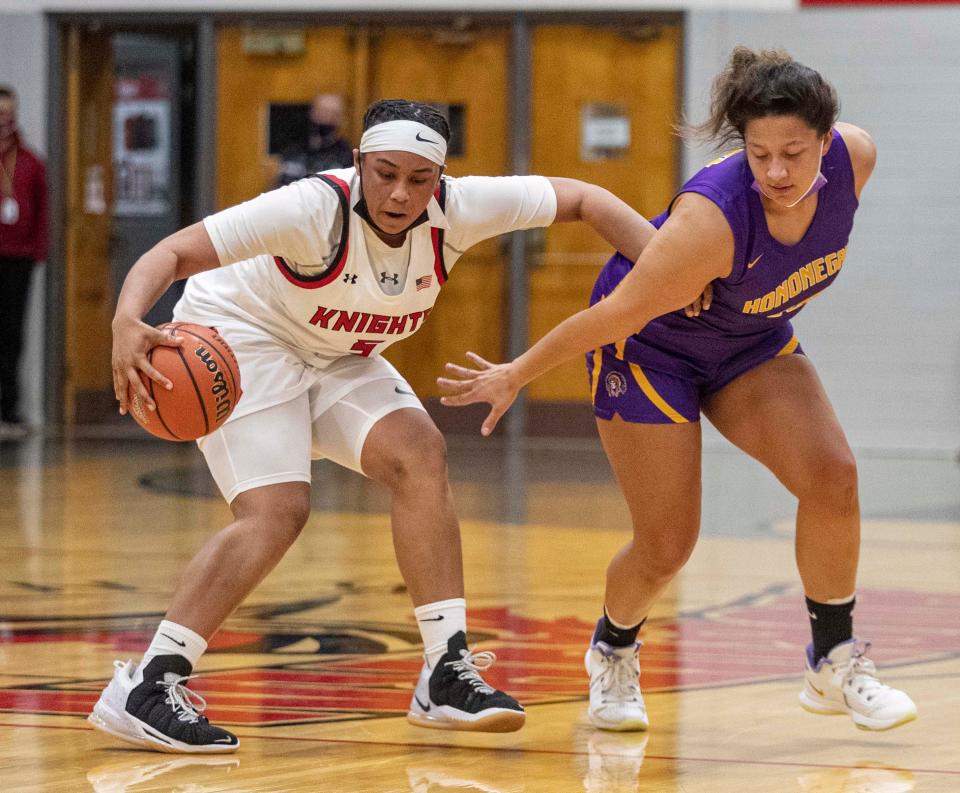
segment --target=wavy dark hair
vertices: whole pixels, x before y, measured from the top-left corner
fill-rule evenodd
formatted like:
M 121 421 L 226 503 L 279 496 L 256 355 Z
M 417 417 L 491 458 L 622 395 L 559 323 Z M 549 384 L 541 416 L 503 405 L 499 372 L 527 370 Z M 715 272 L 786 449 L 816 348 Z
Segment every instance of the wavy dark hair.
M 685 127 L 683 131 L 689 136 L 715 142 L 718 148 L 743 141 L 746 124 L 751 120 L 771 116 L 797 115 L 820 135 L 824 135 L 838 119 L 839 101 L 835 88 L 816 71 L 796 61 L 784 50 L 765 50 L 757 52 L 741 45 L 733 50 L 727 66 L 714 81 L 711 94 L 711 110 L 709 119 L 701 125 Z
M 450 140 L 450 128 L 446 117 L 436 108 L 428 104 L 402 99 L 385 99 L 372 103 L 366 111 L 363 118 L 363 131 L 382 123 L 397 120 L 407 120 L 419 122 L 432 129 L 442 136 L 448 144 Z

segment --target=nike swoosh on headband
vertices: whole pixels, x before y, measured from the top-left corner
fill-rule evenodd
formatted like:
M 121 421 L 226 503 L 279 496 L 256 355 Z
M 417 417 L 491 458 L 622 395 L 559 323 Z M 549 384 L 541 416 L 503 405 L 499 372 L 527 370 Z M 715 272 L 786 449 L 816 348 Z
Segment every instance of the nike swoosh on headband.
M 417 141 L 423 142 L 427 142 L 432 144 L 439 145 L 439 142 L 428 139 L 422 137 L 418 131 L 415 136 Z

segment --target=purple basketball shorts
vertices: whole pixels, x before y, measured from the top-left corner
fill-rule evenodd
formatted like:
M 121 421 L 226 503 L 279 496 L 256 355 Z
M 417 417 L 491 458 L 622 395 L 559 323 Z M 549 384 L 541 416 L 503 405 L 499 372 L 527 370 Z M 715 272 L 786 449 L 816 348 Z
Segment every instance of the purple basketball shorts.
M 644 339 L 633 336 L 623 342 L 607 345 L 585 355 L 595 415 L 608 421 L 616 414 L 629 423 L 662 424 L 694 422 L 699 421 L 702 400 L 719 391 L 739 376 L 776 357 L 803 353 L 789 323 L 784 323 L 765 333 L 743 338 L 724 337 L 685 339 L 676 335 L 664 338 L 664 334 L 643 334 Z

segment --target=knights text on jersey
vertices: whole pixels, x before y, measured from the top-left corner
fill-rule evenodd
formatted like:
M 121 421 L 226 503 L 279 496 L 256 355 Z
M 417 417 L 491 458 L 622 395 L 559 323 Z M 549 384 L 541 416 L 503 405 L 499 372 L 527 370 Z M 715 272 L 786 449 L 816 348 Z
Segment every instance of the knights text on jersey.
M 483 239 L 516 230 L 550 225 L 556 214 L 556 196 L 548 180 L 538 176 L 444 178 L 431 201 L 424 222 L 409 231 L 404 245 L 406 270 L 399 274 L 394 266 L 378 266 L 379 251 L 364 233 L 365 222 L 355 209 L 360 196 L 359 177 L 352 167 L 318 174 L 207 218 L 204 222 L 223 267 L 189 278 L 177 315 L 210 318 L 221 316 L 258 326 L 312 365 L 322 367 L 346 355 L 377 356 L 390 345 L 416 332 L 424 325 L 453 265 L 464 251 Z

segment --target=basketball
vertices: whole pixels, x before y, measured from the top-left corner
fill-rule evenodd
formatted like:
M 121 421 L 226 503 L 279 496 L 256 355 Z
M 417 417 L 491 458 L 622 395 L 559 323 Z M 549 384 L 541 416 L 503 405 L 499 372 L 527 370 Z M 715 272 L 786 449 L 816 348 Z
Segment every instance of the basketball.
M 151 411 L 134 391 L 130 389 L 130 413 L 138 424 L 150 433 L 165 440 L 182 441 L 196 440 L 216 430 L 228 419 L 242 394 L 239 369 L 235 355 L 227 343 L 214 328 L 187 323 L 169 323 L 158 327 L 186 339 L 182 347 L 156 346 L 148 355 L 153 366 L 172 382 L 174 388 L 167 390 L 140 372 L 141 378 L 156 405 L 156 411 Z

